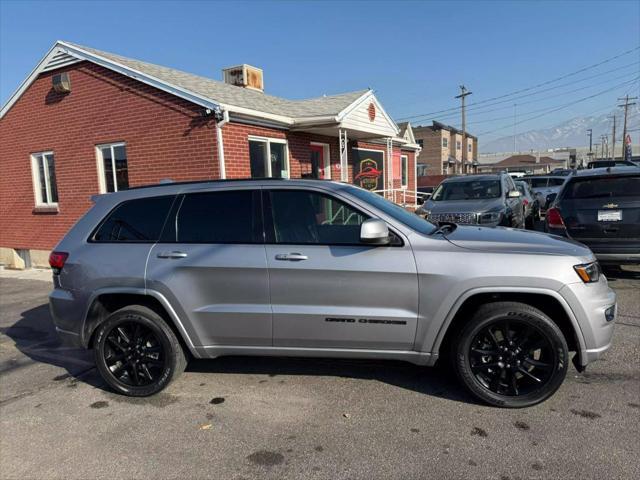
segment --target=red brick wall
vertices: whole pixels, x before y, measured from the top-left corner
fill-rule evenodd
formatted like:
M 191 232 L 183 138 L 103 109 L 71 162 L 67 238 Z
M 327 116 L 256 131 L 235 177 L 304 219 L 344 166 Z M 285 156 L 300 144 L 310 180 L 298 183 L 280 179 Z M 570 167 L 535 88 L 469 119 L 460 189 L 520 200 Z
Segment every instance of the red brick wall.
M 19 248 L 50 249 L 90 206 L 90 196 L 99 192 L 95 144 L 126 141 L 130 186 L 154 183 L 168 176 L 175 180 L 209 179 L 218 177 L 214 121 L 200 118 L 199 107 L 124 76 L 85 61 L 64 69 L 70 73 L 71 93 L 64 95 L 54 93 L 51 88 L 51 72 L 42 74 L 27 90 L 0 122 L 0 246 Z M 60 212 L 51 214 L 36 213 L 30 159 L 30 154 L 42 151 L 54 151 Z

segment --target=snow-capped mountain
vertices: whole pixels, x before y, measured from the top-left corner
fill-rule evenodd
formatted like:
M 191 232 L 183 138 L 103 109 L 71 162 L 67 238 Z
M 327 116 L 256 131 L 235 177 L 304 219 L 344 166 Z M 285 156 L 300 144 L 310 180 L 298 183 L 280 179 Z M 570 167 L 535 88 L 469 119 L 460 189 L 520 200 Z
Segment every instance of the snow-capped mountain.
M 547 129 L 530 130 L 516 135 L 516 151 L 543 150 L 555 148 L 588 146 L 589 142 L 587 130 L 593 129 L 593 143 L 600 142 L 600 136 L 608 133 L 611 144 L 612 122 L 609 114 L 592 116 L 577 117 Z M 510 152 L 514 150 L 514 141 L 513 136 L 507 136 L 488 142 L 486 138 L 479 137 L 479 149 L 481 153 L 502 152 Z M 637 129 L 640 122 L 640 108 L 630 107 L 629 112 L 628 129 Z M 622 114 L 618 112 L 617 117 L 616 142 L 620 142 L 622 135 Z M 631 132 L 633 144 L 637 144 L 640 131 Z

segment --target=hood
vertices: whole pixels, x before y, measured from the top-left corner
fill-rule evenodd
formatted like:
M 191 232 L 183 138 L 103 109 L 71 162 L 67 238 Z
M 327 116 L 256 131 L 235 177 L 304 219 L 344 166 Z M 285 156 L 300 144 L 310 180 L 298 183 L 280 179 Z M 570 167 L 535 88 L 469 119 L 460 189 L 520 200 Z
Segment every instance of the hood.
M 494 198 L 490 199 L 466 200 L 456 200 L 436 201 L 428 200 L 424 205 L 424 209 L 431 211 L 433 213 L 479 213 L 488 211 L 494 208 L 498 208 L 502 207 L 503 203 L 501 198 Z
M 459 247 L 474 250 L 489 252 L 499 252 L 574 256 L 579 257 L 593 257 L 592 252 L 584 245 L 576 241 L 553 235 L 537 232 L 501 227 L 458 226 L 454 231 L 446 235 L 447 240 Z

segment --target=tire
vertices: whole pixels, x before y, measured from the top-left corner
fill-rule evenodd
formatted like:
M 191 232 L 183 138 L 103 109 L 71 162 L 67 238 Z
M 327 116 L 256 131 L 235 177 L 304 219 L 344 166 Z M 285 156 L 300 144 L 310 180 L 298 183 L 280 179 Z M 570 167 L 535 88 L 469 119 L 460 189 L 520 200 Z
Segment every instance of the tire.
M 153 395 L 163 389 L 183 372 L 187 363 L 185 353 L 175 333 L 157 313 L 146 307 L 138 305 L 130 305 L 116 311 L 98 326 L 93 343 L 95 359 L 98 371 L 109 386 L 117 392 L 128 396 L 141 397 Z
M 566 340 L 557 325 L 541 311 L 526 304 L 515 302 L 498 302 L 482 305 L 461 331 L 454 345 L 455 358 L 454 365 L 458 378 L 471 394 L 490 405 L 508 408 L 530 407 L 551 397 L 564 381 L 569 363 L 569 355 Z

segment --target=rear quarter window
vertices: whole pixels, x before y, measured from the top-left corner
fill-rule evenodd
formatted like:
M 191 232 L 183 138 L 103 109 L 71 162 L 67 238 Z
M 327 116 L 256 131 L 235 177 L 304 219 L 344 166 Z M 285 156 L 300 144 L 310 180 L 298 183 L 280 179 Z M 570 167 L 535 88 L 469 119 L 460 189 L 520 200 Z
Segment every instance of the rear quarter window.
M 125 201 L 114 208 L 105 218 L 91 237 L 90 241 L 102 243 L 106 242 L 155 243 L 159 238 L 170 208 L 174 199 L 173 196 L 153 197 Z
M 627 176 L 623 177 L 610 177 L 586 179 L 576 179 L 567 185 L 565 193 L 562 198 L 566 199 L 612 198 L 619 197 L 640 197 L 640 176 Z

